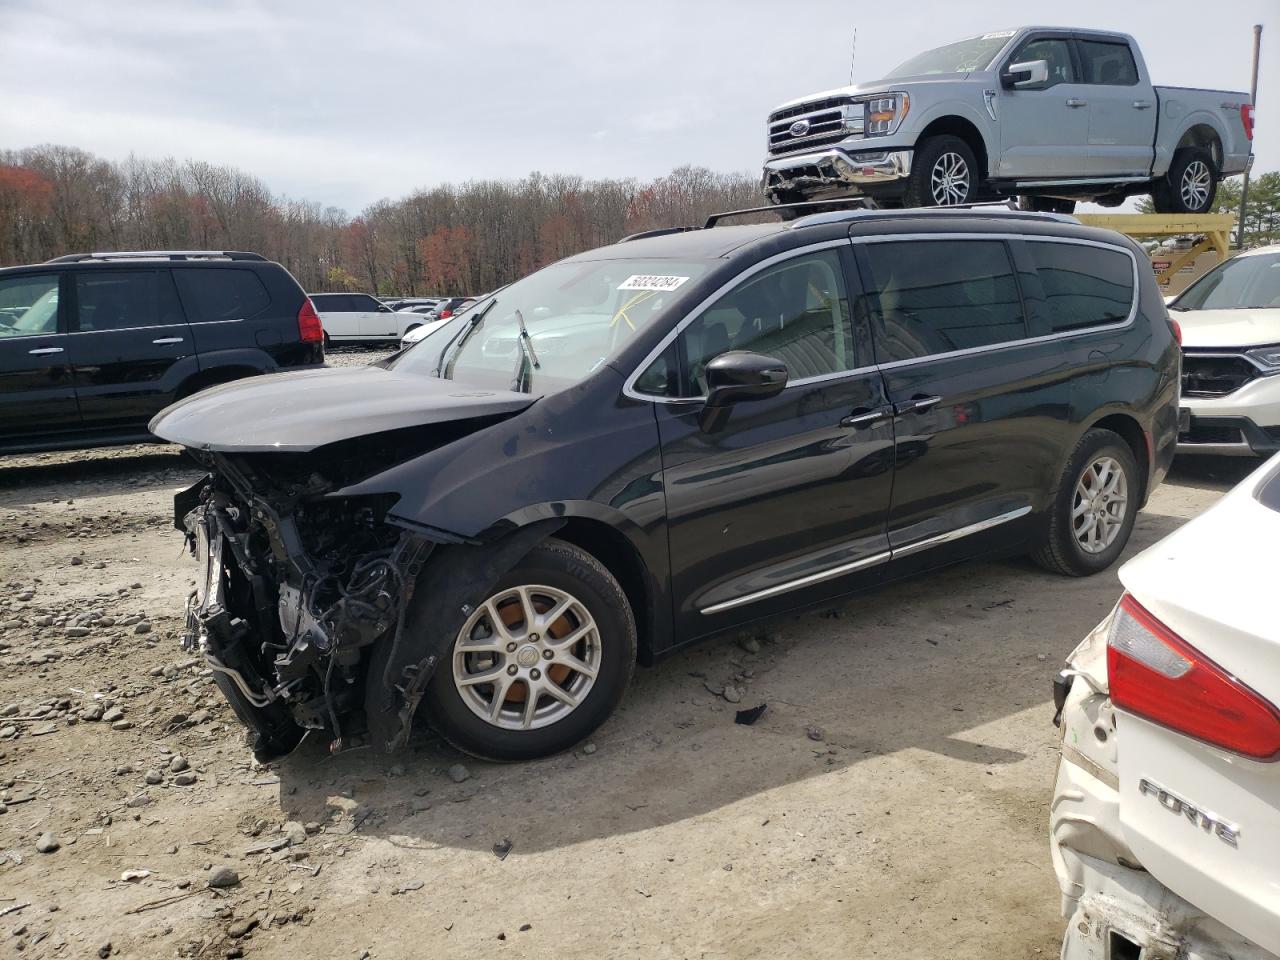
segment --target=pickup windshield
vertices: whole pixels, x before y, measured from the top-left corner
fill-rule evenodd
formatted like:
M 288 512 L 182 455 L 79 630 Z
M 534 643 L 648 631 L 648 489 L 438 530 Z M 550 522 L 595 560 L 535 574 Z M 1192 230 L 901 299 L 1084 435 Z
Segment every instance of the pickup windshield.
M 1239 309 L 1280 307 L 1280 253 L 1241 256 L 1220 264 L 1190 287 L 1171 305 L 1171 309 L 1182 310 Z
M 609 361 L 638 334 L 680 301 L 708 267 L 707 263 L 667 260 L 603 260 L 557 263 L 497 291 L 388 361 L 396 369 L 492 388 L 553 392 L 572 386 Z
M 883 79 L 893 79 L 934 74 L 966 73 L 986 69 L 1000 50 L 1015 33 L 1012 31 L 1004 31 L 971 38 L 942 46 L 916 55 L 889 72 Z

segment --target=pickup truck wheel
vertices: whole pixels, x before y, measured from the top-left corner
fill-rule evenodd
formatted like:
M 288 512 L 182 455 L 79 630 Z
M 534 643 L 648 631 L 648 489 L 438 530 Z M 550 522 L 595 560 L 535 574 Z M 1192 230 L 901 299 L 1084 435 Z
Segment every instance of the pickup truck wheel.
M 955 136 L 944 135 L 929 138 L 917 146 L 903 199 L 903 207 L 923 207 L 959 205 L 973 202 L 977 198 L 980 175 L 973 152 L 965 141 Z
M 1047 534 L 1044 541 L 1032 554 L 1032 558 L 1045 569 L 1069 576 L 1087 576 L 1100 572 L 1113 564 L 1125 548 L 1132 530 L 1138 508 L 1139 475 L 1134 453 L 1119 435 L 1107 429 L 1091 429 L 1081 438 L 1066 465 L 1054 492 Z
M 1199 147 L 1179 149 L 1175 154 L 1166 175 L 1154 184 L 1151 193 L 1155 210 L 1162 213 L 1208 213 L 1212 208 L 1215 200 L 1218 175 L 1211 152 Z
M 481 758 L 499 761 L 524 761 L 564 751 L 587 736 L 609 717 L 625 693 L 636 659 L 637 629 L 627 597 L 617 581 L 597 559 L 574 545 L 553 539 L 538 546 L 499 580 L 454 638 L 429 683 L 424 704 L 431 726 L 456 748 Z

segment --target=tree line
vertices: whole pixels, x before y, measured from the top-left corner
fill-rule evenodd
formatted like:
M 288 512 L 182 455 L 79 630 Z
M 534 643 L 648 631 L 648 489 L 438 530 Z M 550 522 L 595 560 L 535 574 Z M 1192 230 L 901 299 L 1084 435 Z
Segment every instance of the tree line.
M 0 266 L 39 262 L 68 253 L 139 249 L 247 249 L 282 263 L 308 291 L 361 290 L 385 295 L 480 294 L 561 258 L 643 230 L 699 223 L 712 212 L 760 205 L 759 180 L 745 173 L 725 174 L 686 165 L 656 179 L 587 179 L 579 176 L 533 173 L 519 180 L 481 180 L 417 190 L 402 199 L 378 201 L 354 216 L 336 207 L 274 195 L 261 180 L 239 169 L 196 161 L 130 159 L 113 163 L 74 147 L 49 145 L 0 152 Z

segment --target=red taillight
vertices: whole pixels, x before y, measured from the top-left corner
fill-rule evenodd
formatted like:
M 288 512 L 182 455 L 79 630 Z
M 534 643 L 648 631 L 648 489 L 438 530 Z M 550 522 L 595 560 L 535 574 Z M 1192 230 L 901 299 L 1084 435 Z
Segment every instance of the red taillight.
M 1170 316 L 1168 319 L 1172 332 L 1177 343 L 1180 347 L 1182 345 L 1183 339 L 1182 331 L 1180 325 L 1175 319 Z
M 439 312 L 438 319 L 448 319 L 453 315 L 453 311 L 449 309 L 444 309 Z
M 1254 106 L 1251 104 L 1243 104 L 1240 109 L 1241 119 L 1246 137 L 1252 142 L 1254 130 Z
M 322 342 L 324 334 L 322 324 L 312 302 L 309 298 L 305 298 L 304 302 L 297 315 L 297 320 L 300 340 L 304 343 Z
M 1126 593 L 1115 613 L 1108 634 L 1108 674 L 1111 700 L 1117 707 L 1196 739 L 1259 761 L 1280 758 L 1280 711 L 1175 634 Z

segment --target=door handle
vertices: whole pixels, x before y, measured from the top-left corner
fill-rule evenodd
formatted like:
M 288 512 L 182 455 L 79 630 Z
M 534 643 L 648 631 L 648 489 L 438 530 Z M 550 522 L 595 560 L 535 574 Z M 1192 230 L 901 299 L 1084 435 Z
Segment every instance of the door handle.
M 909 400 L 896 403 L 893 408 L 894 414 L 899 416 L 914 412 L 919 413 L 927 411 L 941 402 L 943 398 L 939 396 L 916 396 Z
M 63 353 L 64 349 L 61 347 L 46 347 L 28 350 L 29 354 L 38 356 L 43 355 L 47 355 Z
M 877 409 L 863 412 L 856 412 L 840 420 L 839 426 L 845 428 L 858 428 L 865 427 L 889 418 L 892 414 L 891 408 L 882 407 Z
M 1077 98 L 1068 98 L 1065 102 L 1068 107 L 1075 108 L 1086 107 L 1089 103 L 1085 100 Z
M 1153 104 L 1149 101 L 1141 100 L 1135 100 L 1132 106 L 1136 109 L 1142 110 L 1150 108 Z
M 164 338 L 156 339 L 152 341 L 153 344 L 162 345 L 174 344 L 183 342 L 183 338 L 177 337 Z

